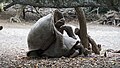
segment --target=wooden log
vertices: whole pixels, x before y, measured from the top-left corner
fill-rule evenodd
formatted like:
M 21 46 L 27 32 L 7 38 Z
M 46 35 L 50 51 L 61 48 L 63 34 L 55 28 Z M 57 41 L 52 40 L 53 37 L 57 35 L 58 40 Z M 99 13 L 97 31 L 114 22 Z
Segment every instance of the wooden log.
M 87 31 L 86 20 L 84 12 L 82 9 L 83 8 L 78 7 L 74 9 L 76 10 L 79 22 L 80 31 L 79 36 L 81 40 L 81 42 L 84 47 L 84 48 L 88 48 L 88 44 Z
M 96 54 L 100 54 L 101 46 L 100 44 L 97 45 L 95 41 L 88 35 L 87 34 L 88 42 L 88 48 L 90 43 L 92 46 L 92 51 Z M 75 29 L 75 34 L 79 36 L 80 40 L 81 38 L 80 34 L 81 35 L 80 33 L 80 29 L 78 28 Z

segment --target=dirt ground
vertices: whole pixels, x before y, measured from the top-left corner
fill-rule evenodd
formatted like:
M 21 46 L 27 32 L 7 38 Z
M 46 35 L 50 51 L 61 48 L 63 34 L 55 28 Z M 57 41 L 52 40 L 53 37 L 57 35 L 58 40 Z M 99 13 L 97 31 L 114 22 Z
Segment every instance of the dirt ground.
M 81 57 L 81 56 L 74 58 L 67 58 L 63 57 L 59 58 L 43 58 L 35 59 L 37 58 L 32 59 L 30 58 L 26 58 L 26 52 L 28 51 L 27 44 L 27 36 L 29 32 L 30 28 L 31 28 L 35 21 L 33 21 L 33 23 L 26 21 L 28 22 L 16 23 L 10 23 L 9 21 L 10 15 L 6 14 L 6 17 L 5 14 L 1 13 L 0 16 L 0 25 L 2 25 L 4 27 L 3 30 L 0 31 L 0 68 L 42 68 L 40 67 L 45 68 L 75 68 L 73 67 L 78 68 L 120 68 L 120 55 L 116 56 L 113 57 L 115 58 L 108 57 L 110 58 L 106 58 L 102 56 Z M 87 24 L 88 29 L 88 33 L 97 43 L 102 44 L 102 49 L 103 49 L 101 53 L 105 52 L 104 51 L 104 50 L 109 49 L 120 50 L 120 27 L 111 26 L 95 24 L 95 21 L 94 23 L 90 24 L 92 23 Z M 78 27 L 78 25 L 73 22 L 71 23 L 68 24 L 74 27 Z M 103 55 L 102 53 L 101 55 Z

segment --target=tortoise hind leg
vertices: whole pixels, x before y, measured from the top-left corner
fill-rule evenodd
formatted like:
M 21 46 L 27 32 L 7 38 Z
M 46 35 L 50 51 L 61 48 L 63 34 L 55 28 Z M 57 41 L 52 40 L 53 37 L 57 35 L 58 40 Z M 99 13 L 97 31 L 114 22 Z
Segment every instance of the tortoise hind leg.
M 37 53 L 37 51 L 31 51 L 27 52 L 27 57 L 39 57 Z
M 41 55 L 44 51 L 40 49 L 39 50 L 35 50 L 27 52 L 27 56 L 30 57 L 41 57 L 43 55 Z

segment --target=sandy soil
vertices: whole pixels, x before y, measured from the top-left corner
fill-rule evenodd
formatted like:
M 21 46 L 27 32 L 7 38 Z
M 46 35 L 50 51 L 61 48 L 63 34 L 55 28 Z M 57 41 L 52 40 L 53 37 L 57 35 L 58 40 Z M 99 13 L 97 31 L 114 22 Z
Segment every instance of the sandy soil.
M 0 17 L 0 26 L 1 24 L 4 28 L 4 29 L 0 31 L 0 68 L 34 68 L 41 68 L 39 67 L 45 68 L 49 68 L 53 67 L 54 68 L 58 67 L 69 68 L 67 67 L 75 68 L 73 67 L 80 68 L 114 68 L 119 68 L 120 66 L 120 55 L 111 60 L 112 59 L 101 57 L 102 56 L 94 57 L 85 57 L 67 58 L 63 57 L 59 58 L 47 58 L 37 59 L 23 58 L 26 57 L 26 52 L 28 51 L 27 44 L 27 36 L 31 27 L 34 24 L 32 23 L 27 22 L 19 23 L 10 23 L 9 21 L 9 17 L 5 17 L 4 19 L 2 14 Z M 97 43 L 102 44 L 102 48 L 103 50 L 108 49 L 120 50 L 120 39 L 119 41 L 120 37 L 120 27 L 108 26 L 104 25 L 92 24 L 87 24 L 88 26 L 88 33 Z M 77 28 L 77 24 L 73 24 L 76 26 Z

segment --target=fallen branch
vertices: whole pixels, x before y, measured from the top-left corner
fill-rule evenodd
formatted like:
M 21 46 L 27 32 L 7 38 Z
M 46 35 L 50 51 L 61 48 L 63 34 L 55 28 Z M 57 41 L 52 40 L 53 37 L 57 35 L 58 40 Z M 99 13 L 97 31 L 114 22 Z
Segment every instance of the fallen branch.
M 98 46 L 96 43 L 89 35 L 87 36 L 88 40 L 88 44 L 91 44 L 92 46 L 92 51 L 96 54 L 100 54 L 101 47 L 102 46 L 98 44 Z M 80 33 L 80 29 L 78 28 L 75 29 L 75 34 L 78 35 L 78 36 L 81 40 L 81 37 L 79 33 Z

